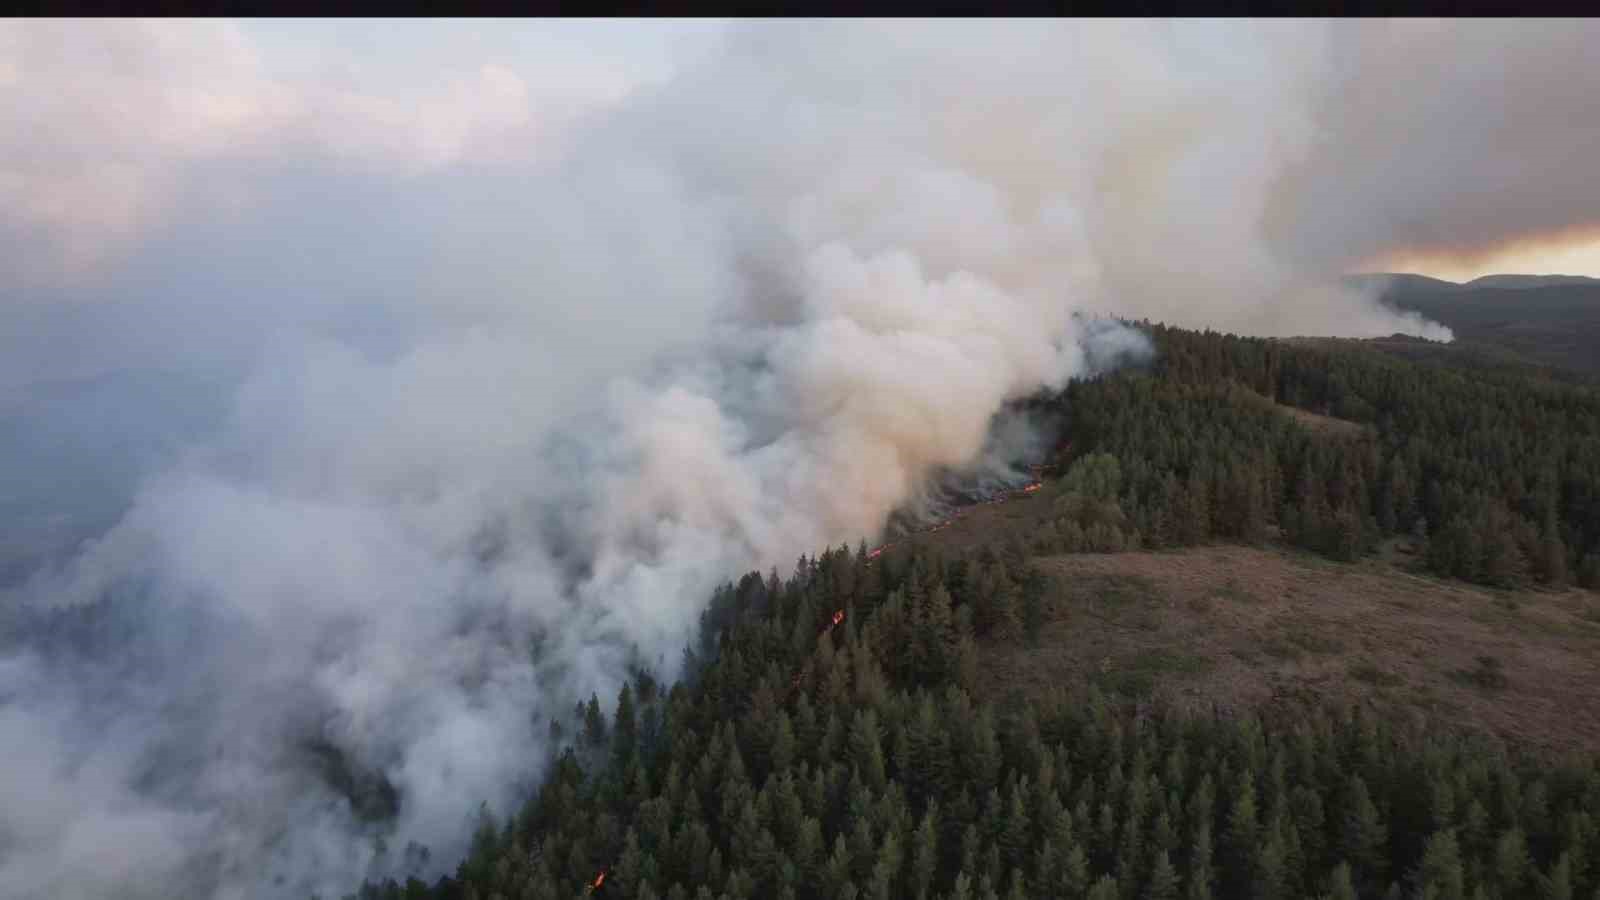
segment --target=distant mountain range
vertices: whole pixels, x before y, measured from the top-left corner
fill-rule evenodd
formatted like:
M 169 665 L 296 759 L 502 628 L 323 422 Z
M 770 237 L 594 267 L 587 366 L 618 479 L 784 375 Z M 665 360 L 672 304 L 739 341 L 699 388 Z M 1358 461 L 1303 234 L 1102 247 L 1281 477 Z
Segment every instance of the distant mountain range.
M 1368 273 L 1347 276 L 1346 283 L 1375 290 L 1381 302 L 1399 309 L 1412 310 L 1452 328 L 1459 344 L 1512 355 L 1529 364 L 1564 369 L 1590 377 L 1600 377 L 1600 279 L 1582 276 L 1501 274 L 1486 276 L 1461 284 L 1409 273 Z
M 1564 286 L 1584 286 L 1600 288 L 1600 278 L 1575 275 L 1496 274 L 1483 276 L 1464 283 L 1458 283 L 1413 273 L 1362 273 L 1346 276 L 1347 282 L 1364 285 L 1387 285 L 1401 291 L 1455 291 L 1485 289 L 1509 289 L 1516 290 Z
M 1585 276 L 1565 275 L 1543 275 L 1500 274 L 1483 276 L 1460 285 L 1466 288 L 1496 288 L 1517 289 L 1571 285 L 1600 286 L 1600 279 Z

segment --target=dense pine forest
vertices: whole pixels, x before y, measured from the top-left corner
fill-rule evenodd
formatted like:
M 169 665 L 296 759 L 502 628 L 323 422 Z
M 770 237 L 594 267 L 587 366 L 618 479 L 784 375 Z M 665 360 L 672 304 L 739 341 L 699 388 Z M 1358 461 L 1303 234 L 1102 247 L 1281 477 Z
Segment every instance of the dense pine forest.
M 483 820 L 469 858 L 438 883 L 367 884 L 359 897 L 501 898 L 1022 898 L 1600 898 L 1600 770 L 1594 757 L 1557 763 L 1491 739 L 1386 720 L 1360 705 L 1192 715 L 1074 687 L 992 703 L 974 699 L 979 644 L 1032 641 L 1053 599 L 1030 559 L 1036 554 L 1281 540 L 1338 559 L 1355 559 L 1397 536 L 1436 574 L 1497 586 L 1557 585 L 1600 580 L 1600 397 L 1589 389 L 1489 368 L 1409 361 L 1358 342 L 1265 341 L 1147 325 L 1158 351 L 1149 365 L 1073 386 L 1039 404 L 1061 415 L 1060 476 L 1042 490 L 1049 512 L 1025 538 L 943 555 L 912 540 L 873 559 L 862 546 L 801 558 L 790 578 L 752 572 L 712 596 L 682 681 L 667 688 L 642 671 L 614 698 L 595 697 L 549 728 L 560 750 L 535 796 L 510 821 Z
M 1600 279 L 1570 276 L 1494 275 L 1459 284 L 1416 275 L 1370 274 L 1349 277 L 1346 282 L 1381 298 L 1384 304 L 1416 312 L 1451 328 L 1457 342 L 1450 347 L 1456 355 L 1487 356 L 1515 365 L 1544 367 L 1548 376 L 1566 380 L 1600 379 L 1600 318 L 1594 314 L 1600 300 Z
M 1132 543 L 1158 549 L 1215 539 L 1258 541 L 1274 526 L 1292 543 L 1340 559 L 1354 559 L 1390 535 L 1412 536 L 1425 548 L 1428 567 L 1439 574 L 1507 588 L 1525 583 L 1600 585 L 1600 392 L 1509 372 L 1408 362 L 1356 342 L 1282 342 L 1148 326 L 1160 353 L 1151 369 L 1072 385 L 1052 402 L 1063 414 L 1071 452 L 1108 454 L 1100 468 L 1115 481 L 1116 502 L 1091 509 L 1076 503 L 1070 482 L 1061 486 L 1071 513 L 1038 538 L 1039 550 L 1108 550 Z M 1282 413 L 1275 402 L 1361 426 L 1307 429 Z

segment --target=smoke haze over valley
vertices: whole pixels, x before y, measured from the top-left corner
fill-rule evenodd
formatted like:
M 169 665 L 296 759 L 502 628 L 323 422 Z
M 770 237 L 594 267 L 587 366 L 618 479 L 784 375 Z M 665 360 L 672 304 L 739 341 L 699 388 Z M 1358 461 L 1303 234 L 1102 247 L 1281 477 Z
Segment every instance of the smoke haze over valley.
M 0 568 L 0 881 L 7 897 L 336 897 L 369 876 L 451 870 L 467 846 L 482 803 L 497 815 L 541 774 L 548 723 L 594 693 L 612 698 L 635 662 L 671 679 L 711 589 L 748 568 L 790 570 L 799 554 L 881 536 L 892 512 L 937 500 L 937 478 L 1009 484 L 1047 426 L 1010 414 L 1007 404 L 1149 355 L 1148 342 L 1107 315 L 1261 335 L 1452 336 L 1441 324 L 1379 303 L 1380 287 L 1341 279 L 1351 265 L 1389 253 L 1470 247 L 1577 228 L 1591 211 L 1595 70 L 1578 50 L 1600 36 L 1594 22 L 846 22 L 274 23 L 3 20 L 0 37 L 0 264 L 9 274 L 0 327 L 0 510 L 7 516 Z M 380 815 L 352 804 L 326 760 L 353 780 L 393 789 Z M 1452 61 L 1401 79 L 1393 67 L 1448 55 Z M 1482 96 L 1491 77 L 1516 85 L 1517 96 Z M 1465 122 L 1494 141 L 1457 138 Z

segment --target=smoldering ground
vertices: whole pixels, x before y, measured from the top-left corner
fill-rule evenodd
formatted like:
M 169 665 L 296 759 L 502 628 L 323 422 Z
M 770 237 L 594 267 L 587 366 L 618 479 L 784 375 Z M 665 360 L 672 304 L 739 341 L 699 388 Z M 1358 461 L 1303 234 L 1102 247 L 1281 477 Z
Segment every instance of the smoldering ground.
M 503 816 L 540 774 L 546 733 L 537 721 L 595 693 L 612 698 L 632 661 L 652 661 L 668 679 L 712 586 L 731 575 L 879 534 L 890 511 L 918 498 L 938 473 L 994 470 L 1034 432 L 992 426 L 1005 404 L 1111 364 L 1139 338 L 1073 316 L 1088 309 L 1254 333 L 1444 334 L 1332 283 L 1359 211 L 1342 210 L 1336 227 L 1283 229 L 1289 170 L 1321 150 L 1344 38 L 1325 23 L 865 23 L 763 23 L 730 29 L 722 46 L 667 80 L 563 118 L 559 135 L 530 125 L 540 86 L 509 67 L 477 69 L 457 87 L 413 104 L 278 79 L 238 33 L 218 40 L 207 25 L 119 26 L 105 72 L 71 26 L 4 25 L 6 117 L 50 124 L 6 162 L 5 258 L 20 286 L 0 374 L 4 386 L 154 365 L 237 383 L 220 423 L 140 481 L 118 523 L 6 595 L 0 689 L 0 882 L 18 896 L 334 896 L 370 874 L 438 875 L 457 861 L 483 803 Z M 140 98 L 167 112 L 130 124 L 91 102 L 41 105 L 56 79 Z M 116 216 L 80 213 L 96 194 L 117 200 Z

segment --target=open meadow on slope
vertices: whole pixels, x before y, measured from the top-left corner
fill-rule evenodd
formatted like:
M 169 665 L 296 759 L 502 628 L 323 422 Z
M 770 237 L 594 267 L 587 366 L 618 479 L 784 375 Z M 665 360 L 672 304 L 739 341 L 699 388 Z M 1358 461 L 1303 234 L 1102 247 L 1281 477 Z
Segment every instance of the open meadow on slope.
M 1156 700 L 1194 710 L 1267 710 L 1286 703 L 1366 702 L 1387 713 L 1421 718 L 1426 724 L 1483 732 L 1551 753 L 1600 747 L 1600 594 L 1572 586 L 1498 589 L 1429 574 L 1413 539 L 1390 537 L 1361 559 L 1341 563 L 1286 544 L 1275 527 L 1260 545 L 1215 544 L 1156 551 L 1033 555 L 1029 563 L 1048 576 L 1043 627 L 1021 641 L 980 641 L 981 690 L 998 701 L 1013 693 L 1089 684 L 1131 700 Z M 1041 491 L 965 510 L 947 526 L 914 538 L 943 553 L 960 556 L 987 542 L 1025 541 L 1052 517 L 1053 484 Z M 1364 435 L 1360 424 L 1278 404 L 1277 411 L 1314 435 L 1345 438 Z

